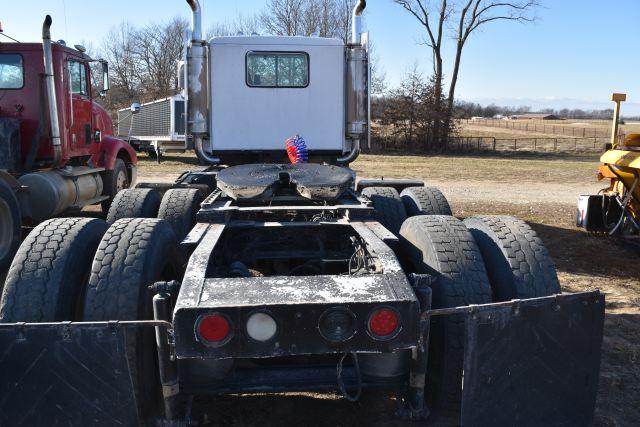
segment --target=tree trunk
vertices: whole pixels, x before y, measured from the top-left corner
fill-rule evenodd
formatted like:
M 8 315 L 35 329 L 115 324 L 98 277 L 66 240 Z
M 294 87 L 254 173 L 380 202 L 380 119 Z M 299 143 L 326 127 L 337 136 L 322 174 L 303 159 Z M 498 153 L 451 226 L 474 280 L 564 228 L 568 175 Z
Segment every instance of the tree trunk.
M 458 40 L 455 59 L 451 82 L 447 102 L 447 111 L 450 115 L 453 111 L 455 96 L 455 91 L 459 72 L 463 47 L 464 45 L 462 40 Z
M 443 107 L 441 102 L 442 98 L 443 67 L 443 62 L 439 50 L 434 56 L 435 65 L 434 66 L 435 71 L 434 80 L 435 85 L 434 92 L 435 103 L 434 107 L 435 115 L 435 119 L 433 128 L 432 143 L 432 147 L 439 149 L 442 147 L 442 136 L 443 138 L 442 119 L 441 121 Z M 428 144 L 424 149 L 429 150 Z

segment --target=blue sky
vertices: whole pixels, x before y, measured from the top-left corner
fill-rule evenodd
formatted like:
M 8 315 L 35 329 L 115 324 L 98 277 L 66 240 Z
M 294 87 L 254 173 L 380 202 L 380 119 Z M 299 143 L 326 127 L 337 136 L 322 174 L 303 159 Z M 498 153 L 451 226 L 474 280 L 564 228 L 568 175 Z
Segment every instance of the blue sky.
M 471 38 L 465 51 L 457 92 L 460 98 L 479 102 L 547 107 L 605 108 L 610 105 L 608 99 L 612 91 L 627 91 L 629 100 L 624 113 L 640 115 L 640 0 L 542 0 L 544 7 L 538 11 L 539 22 L 529 25 L 506 22 L 490 24 Z M 71 44 L 87 41 L 97 45 L 112 26 L 125 19 L 140 26 L 155 21 L 165 21 L 174 15 L 190 16 L 185 0 L 117 0 L 99 1 L 77 0 L 31 0 L 20 2 L 1 0 L 0 20 L 6 33 L 22 41 L 38 41 L 42 20 L 47 12 L 54 18 L 53 38 L 62 38 Z M 365 23 L 375 42 L 377 54 L 391 84 L 397 83 L 403 74 L 417 62 L 427 74 L 431 70 L 430 54 L 427 47 L 416 44 L 423 34 L 417 22 L 391 0 L 370 0 Z M 232 21 L 238 14 L 250 14 L 263 9 L 266 0 L 203 0 L 205 29 L 214 22 Z M 452 62 L 452 52 L 447 48 L 445 61 Z

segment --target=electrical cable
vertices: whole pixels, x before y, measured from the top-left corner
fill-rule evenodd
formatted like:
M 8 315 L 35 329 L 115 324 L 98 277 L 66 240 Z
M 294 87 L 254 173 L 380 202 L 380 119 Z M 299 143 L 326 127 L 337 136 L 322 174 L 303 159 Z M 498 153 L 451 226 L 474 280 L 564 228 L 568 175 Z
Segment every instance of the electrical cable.
M 355 395 L 350 395 L 347 391 L 342 377 L 343 365 L 344 361 L 346 357 L 349 353 L 344 353 L 341 357 L 337 365 L 336 372 L 337 370 L 337 380 L 340 391 L 345 399 L 351 402 L 355 402 L 358 401 L 362 394 L 362 379 L 359 364 L 358 358 L 356 353 L 351 353 L 353 361 L 353 365 L 355 370 L 357 382 L 357 390 Z

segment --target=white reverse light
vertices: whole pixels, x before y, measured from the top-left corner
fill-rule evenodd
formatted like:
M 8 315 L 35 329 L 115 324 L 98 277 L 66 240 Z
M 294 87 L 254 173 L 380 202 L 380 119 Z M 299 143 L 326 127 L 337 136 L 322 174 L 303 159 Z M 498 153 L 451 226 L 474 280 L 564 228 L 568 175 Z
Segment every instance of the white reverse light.
M 277 331 L 277 325 L 275 320 L 269 315 L 265 313 L 259 312 L 251 315 L 248 320 L 246 327 L 248 335 L 253 339 L 257 341 L 265 342 L 273 338 Z

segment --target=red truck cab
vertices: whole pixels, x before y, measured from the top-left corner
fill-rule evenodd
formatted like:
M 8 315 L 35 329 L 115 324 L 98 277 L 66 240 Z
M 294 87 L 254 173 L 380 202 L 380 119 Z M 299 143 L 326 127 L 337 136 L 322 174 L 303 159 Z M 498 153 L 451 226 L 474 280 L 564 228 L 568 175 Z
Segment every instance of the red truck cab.
M 90 58 L 82 47 L 71 48 L 61 41 L 52 43 L 50 35 L 51 18 L 47 16 L 43 26 L 43 43 L 0 43 L 0 223 L 4 224 L 0 229 L 0 269 L 7 266 L 20 239 L 22 223 L 34 224 L 69 210 L 99 203 L 106 210 L 118 191 L 135 184 L 137 159 L 135 152 L 130 145 L 114 136 L 114 126 L 109 114 L 95 99 L 109 88 L 107 62 Z M 103 78 L 100 91 L 92 87 L 91 63 L 102 63 Z
M 135 151 L 123 141 L 113 137 L 113 122 L 105 109 L 95 101 L 91 81 L 90 58 L 82 52 L 62 45 L 55 42 L 52 46 L 52 52 L 62 149 L 62 160 L 58 167 L 84 164 L 89 157 L 94 166 L 112 169 L 117 157 L 121 158 L 129 167 L 129 175 L 132 168 L 137 162 Z M 46 93 L 43 82 L 44 71 L 42 43 L 0 43 L 0 68 L 7 69 L 0 76 L 0 117 L 12 117 L 20 120 L 20 158 L 27 159 L 35 141 L 38 145 L 34 163 L 43 166 L 50 166 L 53 159 L 53 145 L 46 140 L 50 137 L 45 121 L 49 120 L 46 113 Z

